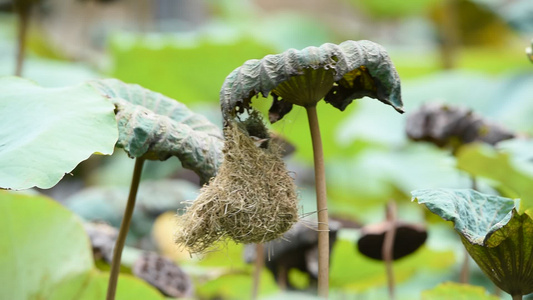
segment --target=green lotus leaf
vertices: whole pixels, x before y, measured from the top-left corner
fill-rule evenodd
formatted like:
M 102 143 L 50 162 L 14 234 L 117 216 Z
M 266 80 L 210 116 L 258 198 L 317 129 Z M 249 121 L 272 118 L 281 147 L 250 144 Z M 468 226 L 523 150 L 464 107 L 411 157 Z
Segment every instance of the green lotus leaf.
M 47 299 L 56 284 L 73 277 L 82 276 L 93 268 L 93 258 L 90 244 L 80 219 L 60 204 L 44 196 L 32 196 L 6 191 L 0 191 L 0 247 L 0 278 L 4 288 L 0 288 L 0 299 Z
M 533 292 L 533 220 L 528 213 L 518 214 L 516 210 L 515 203 L 512 199 L 483 194 L 472 190 L 421 190 L 411 192 L 419 204 L 424 204 L 434 213 L 446 220 L 453 221 L 456 229 L 459 234 L 466 249 L 486 275 L 499 287 L 511 295 L 525 295 Z
M 59 300 L 104 299 L 106 292 L 109 274 L 98 270 L 94 267 L 92 249 L 80 218 L 59 203 L 43 196 L 27 195 L 6 191 L 0 191 L 0 259 L 0 279 L 3 288 L 0 288 L 0 299 L 55 299 Z M 121 274 L 118 286 L 117 299 L 148 299 L 160 300 L 164 299 L 158 291 L 139 279 Z
M 462 236 L 463 243 L 471 256 L 487 276 L 500 288 L 511 295 L 524 295 L 533 293 L 533 220 L 529 214 L 525 213 L 520 215 L 514 211 L 514 215 L 508 223 L 500 229 L 494 232 L 485 242 L 485 246 L 474 244 Z
M 533 207 L 533 175 L 530 170 L 524 168 L 531 163 L 524 159 L 518 161 L 514 161 L 507 151 L 500 151 L 486 145 L 477 144 L 465 146 L 460 148 L 457 154 L 457 167 L 475 176 L 487 178 L 495 181 L 496 187 L 510 195 L 521 198 L 519 211 L 522 212 Z M 531 153 L 531 148 L 529 144 L 521 151 Z
M 422 300 L 498 300 L 499 298 L 495 296 L 488 294 L 486 290 L 482 287 L 465 284 L 450 282 L 445 282 L 440 284 L 431 290 L 425 291 L 422 294 Z
M 183 104 L 175 100 L 133 84 L 127 84 L 115 79 L 108 79 L 90 82 L 92 86 L 96 87 L 100 92 L 110 98 L 116 107 L 115 111 L 119 130 L 119 139 L 117 145 L 125 150 L 130 157 L 140 157 L 153 160 L 165 160 L 175 155 L 181 162 L 183 166 L 196 172 L 205 183 L 215 175 L 218 166 L 222 160 L 222 154 L 223 140 L 221 130 L 201 115 L 193 113 Z
M 491 195 L 483 194 L 473 190 L 463 189 L 428 189 L 426 190 L 416 190 L 411 193 L 414 198 L 420 204 L 425 204 L 428 209 L 445 220 L 454 222 L 455 230 L 459 233 L 471 243 L 484 246 L 488 238 L 497 230 L 501 228 L 508 223 L 512 216 L 515 205 L 515 201 L 512 199 Z
M 385 49 L 378 44 L 368 41 L 346 41 L 338 45 L 327 43 L 319 47 L 308 47 L 302 50 L 290 49 L 280 54 L 266 56 L 260 60 L 249 60 L 228 75 L 221 89 L 220 96 L 220 101 L 225 120 L 233 117 L 250 107 L 252 97 L 260 93 L 265 97 L 272 93 L 274 99 L 270 112 L 270 121 L 274 122 L 280 119 L 292 109 L 292 105 L 298 105 L 306 107 L 313 106 L 323 98 L 332 105 L 342 111 L 355 99 L 369 96 L 393 107 L 399 112 L 403 112 L 401 96 L 400 79 Z
M 81 161 L 85 160 L 94 153 L 112 154 L 117 138 L 117 127 L 113 112 L 113 105 L 90 86 L 86 84 L 73 87 L 59 88 L 45 88 L 25 79 L 14 77 L 5 77 L 0 79 L 0 166 L 0 188 L 20 190 L 33 187 L 50 188 L 57 184 L 65 174 L 71 172 Z
M 55 288 L 48 299 L 53 300 L 90 300 L 105 299 L 107 292 L 107 288 L 109 277 L 109 272 L 102 272 L 94 269 L 85 276 L 76 278 L 70 281 L 64 282 Z M 147 300 L 164 300 L 166 299 L 158 290 L 151 286 L 147 282 L 128 274 L 121 273 L 118 279 L 117 289 L 115 299 L 120 300 L 140 299 Z M 78 292 L 72 296 L 72 291 Z

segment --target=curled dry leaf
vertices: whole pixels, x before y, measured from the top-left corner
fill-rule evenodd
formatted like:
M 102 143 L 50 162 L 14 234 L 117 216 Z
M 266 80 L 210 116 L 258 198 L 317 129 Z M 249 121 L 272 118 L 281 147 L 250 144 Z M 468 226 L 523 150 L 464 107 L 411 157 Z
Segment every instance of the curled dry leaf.
M 193 287 L 192 282 L 188 275 L 177 265 L 169 259 L 161 256 L 155 253 L 144 252 L 134 264 L 132 271 L 134 275 L 145 280 L 160 291 L 166 296 L 176 298 L 193 297 Z
M 124 83 L 114 79 L 107 79 L 90 82 L 92 86 L 96 88 L 104 95 L 110 98 L 115 106 L 116 119 L 118 123 L 119 135 L 117 146 L 123 148 L 130 157 L 140 157 L 153 160 L 165 160 L 172 156 L 176 156 L 185 168 L 191 169 L 199 175 L 204 183 L 216 174 L 217 169 L 222 160 L 222 154 L 223 140 L 221 130 L 201 115 L 192 112 L 183 104 L 175 100 L 137 85 Z
M 323 98 L 332 105 L 342 111 L 355 99 L 366 96 L 374 98 L 393 107 L 399 112 L 403 112 L 401 96 L 400 79 L 385 49 L 381 46 L 370 41 L 346 41 L 338 45 L 327 43 L 317 47 L 308 47 L 302 50 L 290 49 L 280 54 L 266 56 L 260 60 L 254 59 L 246 62 L 227 76 L 220 93 L 220 101 L 225 121 L 243 112 L 250 107 L 252 97 L 261 93 L 264 98 L 272 93 L 274 99 L 270 112 L 270 119 L 272 123 L 279 120 L 292 109 L 292 105 L 298 105 L 306 107 L 313 106 Z
M 501 141 L 513 138 L 515 134 L 504 128 L 500 125 L 486 120 L 471 110 L 463 107 L 452 106 L 435 103 L 430 103 L 422 106 L 416 111 L 409 115 L 407 120 L 406 129 L 407 136 L 414 141 L 428 141 L 440 147 L 449 147 L 455 150 L 461 145 L 477 141 L 484 142 L 493 145 Z

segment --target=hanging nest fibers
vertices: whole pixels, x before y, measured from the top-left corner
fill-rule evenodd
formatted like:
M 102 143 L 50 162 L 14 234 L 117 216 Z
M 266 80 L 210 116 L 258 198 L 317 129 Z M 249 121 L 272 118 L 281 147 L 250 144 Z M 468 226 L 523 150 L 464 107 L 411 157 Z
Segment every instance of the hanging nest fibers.
M 225 130 L 224 160 L 215 178 L 202 188 L 198 197 L 178 220 L 178 231 L 175 238 L 176 243 L 185 247 L 192 253 L 205 253 L 216 241 L 231 239 L 239 243 L 264 243 L 280 237 L 296 223 L 298 218 L 296 187 L 281 158 L 279 146 L 274 143 L 270 143 L 268 131 L 257 113 L 252 113 L 246 121 L 238 122 L 229 122 Z

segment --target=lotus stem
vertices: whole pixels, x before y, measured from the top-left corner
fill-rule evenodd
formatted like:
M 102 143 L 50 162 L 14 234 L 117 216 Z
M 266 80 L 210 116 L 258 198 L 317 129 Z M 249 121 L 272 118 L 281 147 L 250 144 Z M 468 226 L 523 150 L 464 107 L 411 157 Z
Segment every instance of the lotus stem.
M 141 177 L 142 170 L 144 162 L 144 158 L 136 158 L 128 199 L 126 207 L 114 250 L 107 292 L 106 300 L 114 300 L 116 292 L 119 273 L 120 269 L 122 253 L 134 210 L 137 193 Z
M 494 285 L 495 288 L 493 293 L 496 297 L 501 298 L 501 295 L 502 291 L 498 286 Z
M 469 282 L 469 263 L 470 265 L 469 258 L 469 254 L 466 248 L 464 250 L 464 257 L 463 262 L 461 268 L 459 282 L 464 284 Z M 471 182 L 471 187 L 473 190 L 478 191 L 476 176 L 470 176 Z
M 442 67 L 445 69 L 453 69 L 457 64 L 457 55 L 459 42 L 459 38 L 458 17 L 458 6 L 459 4 L 457 0 L 448 0 L 443 3 L 442 9 L 443 13 L 442 23 L 439 27 L 442 41 L 441 44 L 441 51 Z
M 326 188 L 325 171 L 323 151 L 318 119 L 317 115 L 316 106 L 306 107 L 312 141 L 314 159 L 315 181 L 317 199 L 318 229 L 318 294 L 320 297 L 327 298 L 329 290 L 329 227 L 328 222 L 327 199 Z
M 256 245 L 255 250 L 256 254 L 254 274 L 253 280 L 252 297 L 253 300 L 257 299 L 259 292 L 261 273 L 263 269 L 264 265 L 264 244 L 260 243 Z
M 22 76 L 22 72 L 25 54 L 26 42 L 27 31 L 28 27 L 30 14 L 32 6 L 32 1 L 14 1 L 14 8 L 17 14 L 18 19 L 17 34 L 17 44 L 16 63 L 15 76 Z
M 459 282 L 465 284 L 469 282 L 469 254 L 466 248 L 464 248 L 464 255 L 463 262 L 461 268 Z
M 288 288 L 288 271 L 284 265 L 282 264 L 280 265 L 279 265 L 277 273 L 278 277 L 278 284 L 280 288 L 282 291 L 286 291 Z
M 396 204 L 394 201 L 390 201 L 387 205 L 386 216 L 387 214 L 387 220 L 389 224 L 389 227 L 385 234 L 383 243 L 382 248 L 382 256 L 385 263 L 386 269 L 388 288 L 389 295 L 389 299 L 394 300 L 395 298 L 395 284 L 393 266 L 393 259 L 394 241 L 396 233 Z

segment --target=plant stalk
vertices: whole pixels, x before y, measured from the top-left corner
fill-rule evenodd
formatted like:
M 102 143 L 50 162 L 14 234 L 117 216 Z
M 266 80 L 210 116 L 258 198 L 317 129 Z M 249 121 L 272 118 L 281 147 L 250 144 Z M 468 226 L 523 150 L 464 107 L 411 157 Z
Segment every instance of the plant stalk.
M 523 299 L 523 295 L 517 294 L 519 295 L 514 295 L 512 296 L 512 300 L 521 300 Z
M 28 30 L 29 19 L 32 6 L 32 1 L 14 1 L 13 4 L 18 18 L 17 33 L 17 44 L 16 61 L 15 76 L 22 76 L 22 72 L 25 54 L 26 44 L 27 28 Z
M 114 300 L 116 292 L 119 273 L 120 271 L 121 259 L 122 253 L 134 210 L 137 193 L 141 177 L 142 170 L 145 158 L 136 158 L 128 199 L 126 207 L 114 250 L 107 292 L 106 300 Z
M 262 243 L 257 243 L 255 249 L 256 255 L 255 264 L 252 293 L 252 298 L 250 299 L 256 300 L 259 293 L 261 274 L 264 266 L 264 244 Z
M 277 274 L 278 276 L 278 284 L 280 288 L 282 291 L 286 291 L 288 288 L 288 272 L 284 265 L 279 265 Z
M 463 262 L 461 267 L 460 276 L 460 283 L 461 283 L 465 284 L 469 282 L 469 254 L 465 247 L 464 250 L 464 257 Z
M 460 37 L 459 36 L 460 29 L 458 27 L 458 7 L 459 3 L 458 0 L 445 0 L 441 9 L 443 14 L 442 19 L 442 24 L 440 24 L 439 28 L 441 40 L 441 46 L 440 44 L 441 51 L 442 67 L 445 69 L 453 69 L 457 64 L 457 58 L 459 42 Z
M 323 150 L 317 114 L 316 106 L 306 107 L 312 141 L 314 159 L 315 181 L 317 198 L 318 230 L 318 294 L 320 297 L 327 298 L 329 290 L 329 227 L 328 222 L 327 199 L 326 188 L 325 171 Z
M 395 284 L 393 266 L 393 257 L 394 243 L 396 232 L 396 205 L 394 201 L 390 201 L 387 206 L 387 220 L 390 226 L 385 234 L 383 243 L 382 248 L 382 256 L 385 263 L 386 269 L 388 288 L 389 295 L 389 299 L 394 300 L 395 298 Z
M 470 257 L 468 252 L 465 247 L 464 252 L 464 257 L 463 262 L 461 268 L 459 282 L 465 284 L 469 282 L 469 266 L 470 262 L 469 261 L 469 257 Z M 474 176 L 470 176 L 471 182 L 471 188 L 476 191 L 478 190 L 476 177 Z
M 493 293 L 496 297 L 501 298 L 501 295 L 502 291 L 498 286 L 494 285 L 495 288 Z

